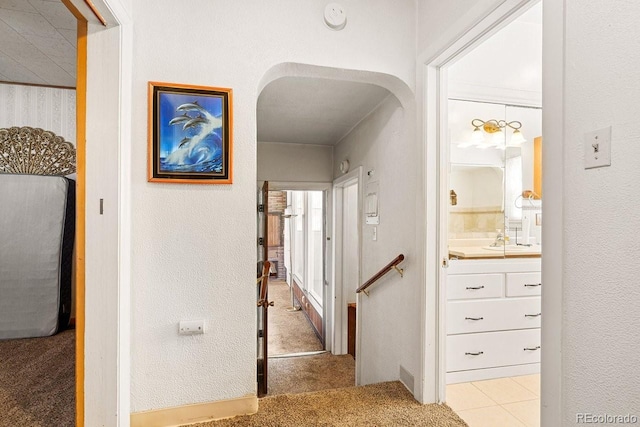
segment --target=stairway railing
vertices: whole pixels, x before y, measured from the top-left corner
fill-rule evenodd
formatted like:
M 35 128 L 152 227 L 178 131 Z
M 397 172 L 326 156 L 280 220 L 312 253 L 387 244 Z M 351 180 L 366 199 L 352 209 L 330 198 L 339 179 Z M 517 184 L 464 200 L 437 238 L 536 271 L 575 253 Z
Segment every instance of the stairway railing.
M 398 264 L 402 262 L 405 258 L 403 254 L 400 254 L 393 260 L 388 264 L 361 286 L 356 290 L 356 293 L 364 292 L 369 297 L 369 293 L 365 290 L 368 288 L 388 272 L 394 269 L 403 277 L 404 270 L 398 267 Z

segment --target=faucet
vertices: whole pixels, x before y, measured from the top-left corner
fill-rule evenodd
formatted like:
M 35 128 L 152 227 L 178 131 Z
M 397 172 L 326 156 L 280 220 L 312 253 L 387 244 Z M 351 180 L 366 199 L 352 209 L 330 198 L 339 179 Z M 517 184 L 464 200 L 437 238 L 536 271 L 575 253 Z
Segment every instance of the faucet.
M 497 228 L 497 234 L 494 242 L 489 246 L 494 247 L 504 246 L 505 242 L 504 236 L 499 228 L 498 230 Z

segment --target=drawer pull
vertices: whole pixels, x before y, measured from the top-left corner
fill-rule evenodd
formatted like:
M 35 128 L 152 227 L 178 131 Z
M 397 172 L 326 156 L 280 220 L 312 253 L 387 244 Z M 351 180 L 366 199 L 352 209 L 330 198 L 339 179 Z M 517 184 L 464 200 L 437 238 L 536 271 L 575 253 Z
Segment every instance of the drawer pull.
M 482 320 L 485 318 L 481 317 L 476 318 L 470 317 L 465 317 L 465 320 L 469 320 L 476 321 Z
M 529 348 L 525 347 L 524 350 L 525 351 L 536 351 L 540 349 L 541 347 L 539 346 L 537 346 L 533 348 Z
M 538 287 L 542 285 L 541 283 L 538 283 L 534 284 L 524 284 L 525 287 Z
M 541 313 L 536 313 L 538 314 L 525 314 L 524 317 L 537 317 L 541 316 Z
M 483 289 L 486 287 L 483 285 L 475 287 L 466 287 L 467 290 L 476 290 Z
M 465 355 L 478 356 L 483 354 L 483 352 L 481 351 L 479 352 L 465 352 Z

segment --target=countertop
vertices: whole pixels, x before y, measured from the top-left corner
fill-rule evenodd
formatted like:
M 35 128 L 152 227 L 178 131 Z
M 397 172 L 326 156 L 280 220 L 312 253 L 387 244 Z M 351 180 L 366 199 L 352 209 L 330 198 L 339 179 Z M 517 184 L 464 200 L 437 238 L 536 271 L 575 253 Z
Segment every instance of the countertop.
M 461 259 L 494 258 L 504 258 L 541 257 L 541 245 L 535 245 L 528 247 L 523 246 L 507 245 L 504 251 L 500 250 L 486 249 L 481 246 L 449 246 L 449 256 Z

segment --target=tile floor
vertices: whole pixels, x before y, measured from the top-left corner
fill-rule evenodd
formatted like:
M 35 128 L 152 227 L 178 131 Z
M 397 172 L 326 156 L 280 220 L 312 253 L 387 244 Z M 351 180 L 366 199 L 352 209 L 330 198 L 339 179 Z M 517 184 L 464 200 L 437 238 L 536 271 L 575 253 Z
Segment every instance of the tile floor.
M 447 385 L 447 404 L 471 427 L 540 427 L 540 374 L 530 375 Z

